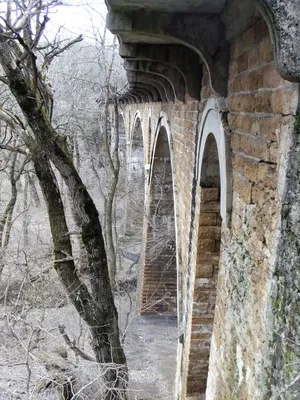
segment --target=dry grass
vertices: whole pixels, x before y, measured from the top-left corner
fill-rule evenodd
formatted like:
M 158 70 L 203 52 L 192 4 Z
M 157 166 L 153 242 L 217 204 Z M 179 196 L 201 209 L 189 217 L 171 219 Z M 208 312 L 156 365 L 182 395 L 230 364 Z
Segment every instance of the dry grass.
M 59 324 L 65 325 L 70 338 L 86 353 L 92 355 L 89 332 L 72 306 L 68 304 L 68 300 L 57 279 L 56 273 L 51 269 L 50 249 L 45 249 L 39 257 L 36 252 L 18 253 L 12 251 L 6 254 L 6 264 L 0 284 L 1 295 L 0 312 L 0 400 L 60 400 L 58 393 L 59 386 L 68 379 L 73 382 L 74 400 L 86 400 L 101 399 L 104 387 L 102 378 L 103 370 L 98 364 L 77 358 L 71 350 L 66 347 L 58 329 Z M 175 376 L 175 359 L 177 330 L 175 321 L 162 318 L 140 318 L 135 308 L 135 290 L 116 298 L 122 332 L 126 334 L 124 343 L 130 374 L 130 399 L 173 400 L 173 383 Z

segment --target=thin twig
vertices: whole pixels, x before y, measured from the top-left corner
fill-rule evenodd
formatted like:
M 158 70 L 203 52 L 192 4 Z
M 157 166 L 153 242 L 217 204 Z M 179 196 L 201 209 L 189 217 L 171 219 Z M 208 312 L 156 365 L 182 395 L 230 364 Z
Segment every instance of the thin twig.
M 59 325 L 59 330 L 67 346 L 74 352 L 76 356 L 80 356 L 81 358 L 89 361 L 96 362 L 96 360 L 92 357 L 87 354 L 77 347 L 70 339 L 68 335 L 65 331 L 65 326 L 63 325 Z

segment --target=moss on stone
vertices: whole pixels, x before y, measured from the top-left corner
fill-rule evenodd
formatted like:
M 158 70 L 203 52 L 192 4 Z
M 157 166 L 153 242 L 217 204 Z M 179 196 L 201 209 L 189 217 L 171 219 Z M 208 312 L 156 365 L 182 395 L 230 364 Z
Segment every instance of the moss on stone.
M 294 357 L 293 358 L 293 353 L 291 349 L 287 347 L 285 350 L 284 355 L 284 375 L 286 380 L 289 381 L 293 378 L 294 368 L 294 366 L 292 365 Z
M 295 118 L 295 125 L 294 123 L 295 132 L 296 134 L 300 134 L 300 115 L 297 115 Z
M 272 303 L 274 311 L 274 313 L 278 315 L 278 316 L 283 322 L 285 319 L 285 310 L 284 301 L 283 297 L 279 294 L 274 298 Z
M 226 112 L 224 112 L 221 114 L 221 118 L 223 125 L 227 127 L 228 125 L 228 114 L 230 113 Z

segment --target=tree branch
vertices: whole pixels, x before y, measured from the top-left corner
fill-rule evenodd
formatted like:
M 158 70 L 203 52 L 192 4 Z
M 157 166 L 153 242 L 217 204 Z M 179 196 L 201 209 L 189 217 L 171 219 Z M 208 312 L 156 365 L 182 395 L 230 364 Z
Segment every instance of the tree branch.
M 61 249 L 61 253 L 65 255 L 66 257 L 62 259 L 56 260 L 54 260 L 54 264 L 57 263 L 63 263 L 67 261 L 75 261 L 75 258 L 71 256 L 71 255 L 66 252 L 62 250 Z
M 39 27 L 36 33 L 35 37 L 31 46 L 31 50 L 35 49 L 37 46 L 48 21 L 49 21 L 49 19 L 45 14 L 43 21 Z
M 45 55 L 44 63 L 43 64 L 43 68 L 48 68 L 55 57 L 56 57 L 75 44 L 83 40 L 83 36 L 81 34 L 76 38 L 74 39 L 69 42 L 64 46 L 61 48 L 56 48 Z
M 0 76 L 0 81 L 7 85 L 9 84 L 9 82 L 7 78 L 3 76 Z
M 80 356 L 82 359 L 94 362 L 96 362 L 96 360 L 92 357 L 88 355 L 76 346 L 70 339 L 68 335 L 65 331 L 65 326 L 63 325 L 59 325 L 59 330 L 67 346 L 74 352 L 76 356 Z
M 10 111 L 0 108 L 0 120 L 4 121 L 7 125 L 9 125 L 11 129 L 17 133 L 18 135 L 23 136 L 27 133 L 25 128 L 20 119 L 12 113 Z
M 6 19 L 7 20 L 10 25 L 11 23 L 11 18 L 12 4 L 12 0 L 8 0 L 7 2 L 7 6 Z
M 27 54 L 31 51 L 29 47 L 24 41 L 20 34 L 9 24 L 9 22 L 2 17 L 0 15 L 0 17 L 4 22 L 6 26 L 10 29 L 12 33 L 14 33 L 15 36 L 18 41 L 21 45 L 27 52 L 23 57 L 25 58 Z
M 15 147 L 7 145 L 0 144 L 0 149 L 11 151 L 11 152 L 15 152 L 19 153 L 23 155 L 27 155 L 27 152 L 26 151 L 19 148 L 20 147 Z

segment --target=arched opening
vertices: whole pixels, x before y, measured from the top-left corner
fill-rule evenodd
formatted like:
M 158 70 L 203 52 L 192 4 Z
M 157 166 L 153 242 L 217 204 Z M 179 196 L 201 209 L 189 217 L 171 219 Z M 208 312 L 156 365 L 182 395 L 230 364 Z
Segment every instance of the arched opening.
M 141 292 L 141 314 L 176 314 L 177 288 L 176 256 L 175 233 L 174 202 L 173 188 L 172 169 L 170 154 L 170 149 L 167 132 L 165 128 L 161 126 L 157 139 L 152 162 L 152 167 L 150 185 L 149 203 L 146 217 L 147 219 L 146 243 L 144 267 Z
M 220 251 L 221 232 L 220 199 L 221 185 L 219 160 L 217 144 L 213 134 L 209 133 L 206 139 L 202 161 L 200 180 L 200 210 L 198 228 L 198 233 L 196 255 L 195 278 L 192 313 L 191 334 L 187 380 L 186 392 L 187 396 L 197 396 L 197 399 L 205 399 L 209 363 L 210 347 L 214 319 L 216 298 L 216 290 L 218 274 Z
M 151 155 L 151 140 L 152 134 L 151 119 L 151 115 L 150 113 L 148 120 L 148 152 L 147 154 Z M 148 163 L 148 160 L 147 161 Z
M 116 196 L 114 202 L 116 223 L 116 227 L 119 234 L 123 233 L 124 225 L 124 216 L 126 208 L 126 198 L 125 200 L 124 195 L 126 188 L 126 183 L 125 185 L 126 177 L 126 133 L 124 120 L 123 115 L 119 113 L 118 118 L 116 122 L 117 125 L 113 131 L 112 139 L 111 144 L 113 150 L 116 140 L 118 140 L 118 154 L 120 166 L 119 171 L 119 175 L 116 193 Z
M 125 166 L 126 164 L 126 133 L 124 120 L 122 115 L 120 113 L 118 116 L 118 126 L 119 146 L 119 155 L 121 164 Z
M 132 135 L 131 142 L 130 169 L 131 173 L 135 175 L 139 179 L 144 181 L 144 157 L 143 138 L 141 120 L 137 117 L 135 124 Z
M 138 242 L 141 243 L 141 239 L 143 229 L 144 213 L 145 187 L 145 168 L 143 139 L 143 135 L 141 121 L 138 116 L 135 121 L 130 140 L 129 155 L 127 161 L 127 190 L 128 194 L 126 215 L 126 235 L 132 237 L 136 237 Z

